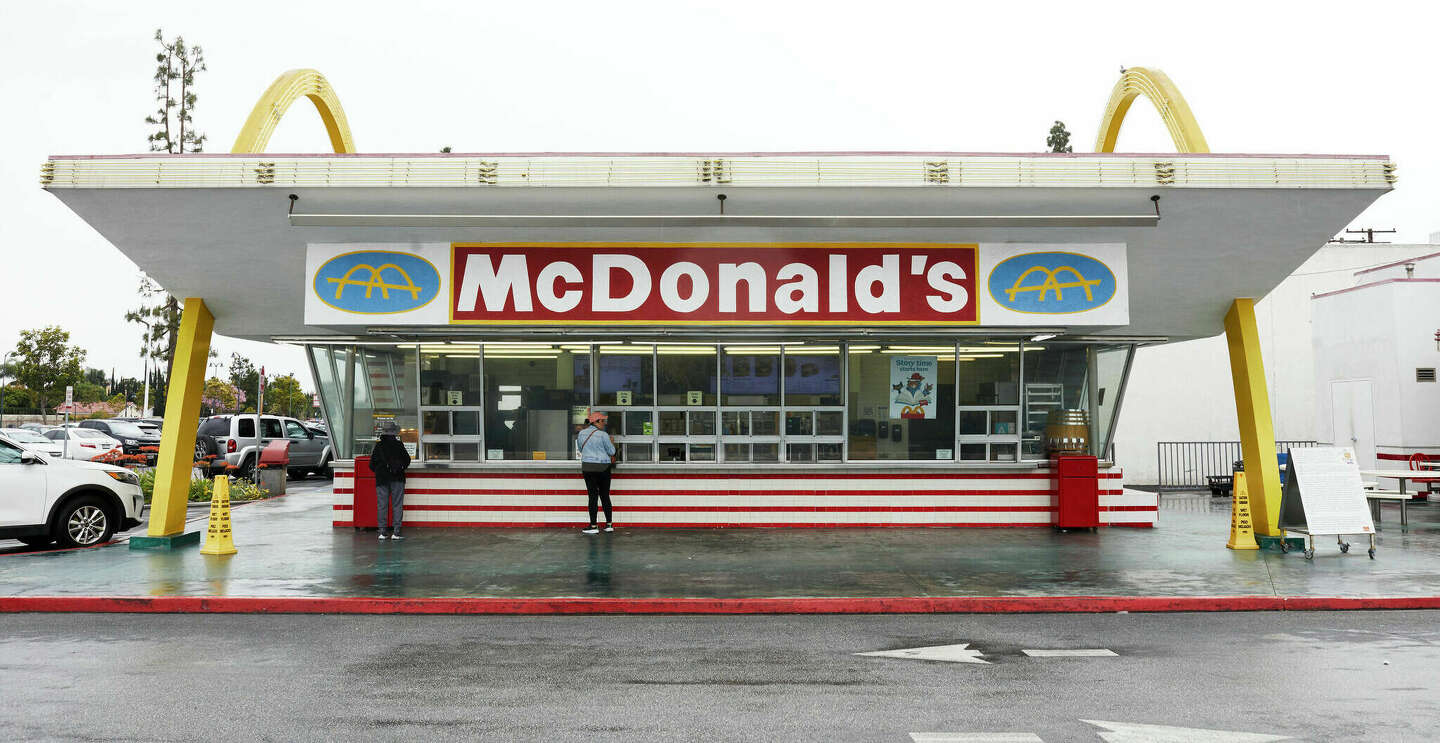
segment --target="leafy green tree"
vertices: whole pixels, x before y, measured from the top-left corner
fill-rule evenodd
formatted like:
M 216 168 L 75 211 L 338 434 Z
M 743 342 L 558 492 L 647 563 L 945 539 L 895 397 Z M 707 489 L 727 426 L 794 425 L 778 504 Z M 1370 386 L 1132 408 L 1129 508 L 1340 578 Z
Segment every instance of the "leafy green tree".
M 252 399 L 258 394 L 259 382 L 259 375 L 258 371 L 249 359 L 237 353 L 232 353 L 230 366 L 228 370 L 230 383 L 247 397 Z M 242 403 L 246 398 L 241 398 Z
M 42 409 L 51 407 L 55 401 L 63 399 L 66 386 L 79 384 L 83 377 L 82 364 L 86 355 L 84 350 L 69 344 L 71 334 L 56 325 L 43 328 L 21 331 L 13 356 L 13 374 L 16 380 L 32 391 L 36 405 Z
M 1073 152 L 1073 147 L 1069 144 L 1070 138 L 1070 134 L 1062 121 L 1057 120 L 1051 128 L 1046 143 L 1052 153 L 1068 153 Z
M 141 357 L 150 359 L 152 382 L 151 399 L 157 412 L 163 414 L 166 387 L 176 344 L 181 316 L 181 307 L 178 301 L 149 277 L 142 275 L 139 290 L 141 305 L 125 314 L 126 321 L 143 325 Z
M 105 398 L 105 388 L 100 385 L 92 383 L 86 379 L 82 379 L 75 385 L 74 394 L 74 398 L 77 402 L 90 403 L 99 402 Z
M 212 377 L 207 379 L 202 397 L 202 404 L 213 413 L 233 412 L 237 410 L 240 404 L 245 401 L 246 396 L 232 384 L 219 378 Z
M 161 30 L 157 28 L 154 38 L 161 50 L 156 54 L 157 67 L 153 77 L 155 99 L 158 105 L 156 111 L 145 119 L 145 123 L 157 127 L 149 136 L 150 149 L 157 152 L 178 153 L 202 151 L 206 136 L 195 129 L 192 118 L 197 99 L 195 91 L 195 75 L 207 69 L 201 46 L 187 46 L 179 35 L 167 43 Z
M 311 406 L 311 396 L 303 391 L 298 380 L 291 375 L 273 377 L 268 383 L 264 402 L 267 413 L 303 417 L 309 417 Z
M 101 369 L 87 367 L 84 371 L 84 381 L 86 382 L 104 387 L 108 380 L 106 372 Z
M 4 386 L 4 404 L 7 409 L 22 408 L 28 408 L 33 407 L 33 395 L 29 389 L 18 383 L 15 383 Z

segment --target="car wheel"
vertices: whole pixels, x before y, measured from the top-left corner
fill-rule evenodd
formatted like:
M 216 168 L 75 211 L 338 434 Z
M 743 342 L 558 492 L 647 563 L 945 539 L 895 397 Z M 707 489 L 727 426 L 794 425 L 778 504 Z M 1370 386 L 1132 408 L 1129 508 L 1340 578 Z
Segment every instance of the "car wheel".
M 289 479 L 300 480 L 304 480 L 308 473 L 307 470 L 303 469 L 292 468 L 287 470 Z
M 321 462 L 320 467 L 315 470 L 315 473 L 328 480 L 333 479 L 334 475 L 333 469 L 330 465 L 331 459 L 327 456 L 326 459 Z
M 39 547 L 47 545 L 54 541 L 53 537 L 46 535 L 40 536 L 30 536 L 18 537 L 17 540 L 30 547 Z
M 236 474 L 239 478 L 252 481 L 256 480 L 255 456 L 247 456 L 241 463 L 237 469 Z
M 63 547 L 85 547 L 108 542 L 115 532 L 114 520 L 99 497 L 93 496 L 85 496 L 71 501 L 61 509 L 54 531 L 55 540 Z

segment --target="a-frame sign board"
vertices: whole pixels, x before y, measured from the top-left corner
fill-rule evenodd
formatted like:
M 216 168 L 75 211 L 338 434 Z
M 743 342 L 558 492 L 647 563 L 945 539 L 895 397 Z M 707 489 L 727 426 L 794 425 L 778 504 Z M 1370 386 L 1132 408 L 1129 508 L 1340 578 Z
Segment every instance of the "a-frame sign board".
M 1364 534 L 1370 537 L 1370 553 L 1373 558 L 1375 530 L 1353 449 L 1346 447 L 1306 447 L 1289 450 L 1288 475 L 1282 493 L 1278 527 L 1310 536 L 1306 557 L 1313 557 L 1315 535 L 1335 535 L 1344 552 L 1350 546 L 1338 537 L 1348 534 Z

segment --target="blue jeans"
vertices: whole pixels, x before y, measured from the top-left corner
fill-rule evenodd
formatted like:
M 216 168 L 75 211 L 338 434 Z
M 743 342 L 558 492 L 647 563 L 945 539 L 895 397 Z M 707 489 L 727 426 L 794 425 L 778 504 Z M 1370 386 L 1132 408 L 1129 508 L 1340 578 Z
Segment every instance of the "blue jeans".
M 404 481 L 395 481 L 387 483 L 376 482 L 377 508 L 377 523 L 380 534 L 399 533 L 402 524 L 403 511 Z

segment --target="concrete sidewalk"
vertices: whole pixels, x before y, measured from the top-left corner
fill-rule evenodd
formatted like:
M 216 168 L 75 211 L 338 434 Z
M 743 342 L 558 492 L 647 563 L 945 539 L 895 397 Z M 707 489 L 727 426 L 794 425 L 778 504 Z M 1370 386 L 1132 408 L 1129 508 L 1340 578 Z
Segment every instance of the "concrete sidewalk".
M 646 599 L 727 599 L 924 597 L 1440 597 L 1440 506 L 1416 503 L 1411 509 L 1409 530 L 1400 530 L 1397 510 L 1387 506 L 1376 560 L 1368 559 L 1359 536 L 1351 553 L 1342 555 L 1332 541 L 1319 540 L 1314 561 L 1295 553 L 1226 550 L 1229 501 L 1202 495 L 1165 495 L 1157 529 L 1110 528 L 1094 533 L 1057 533 L 1047 528 L 727 529 L 626 529 L 588 537 L 575 529 L 445 528 L 409 529 L 405 542 L 380 542 L 373 531 L 333 528 L 328 482 L 294 483 L 288 496 L 234 508 L 235 556 L 203 556 L 194 548 L 172 553 L 131 551 L 122 543 L 94 549 L 0 554 L 0 609 L 7 598 L 44 596 L 357 598 Z

